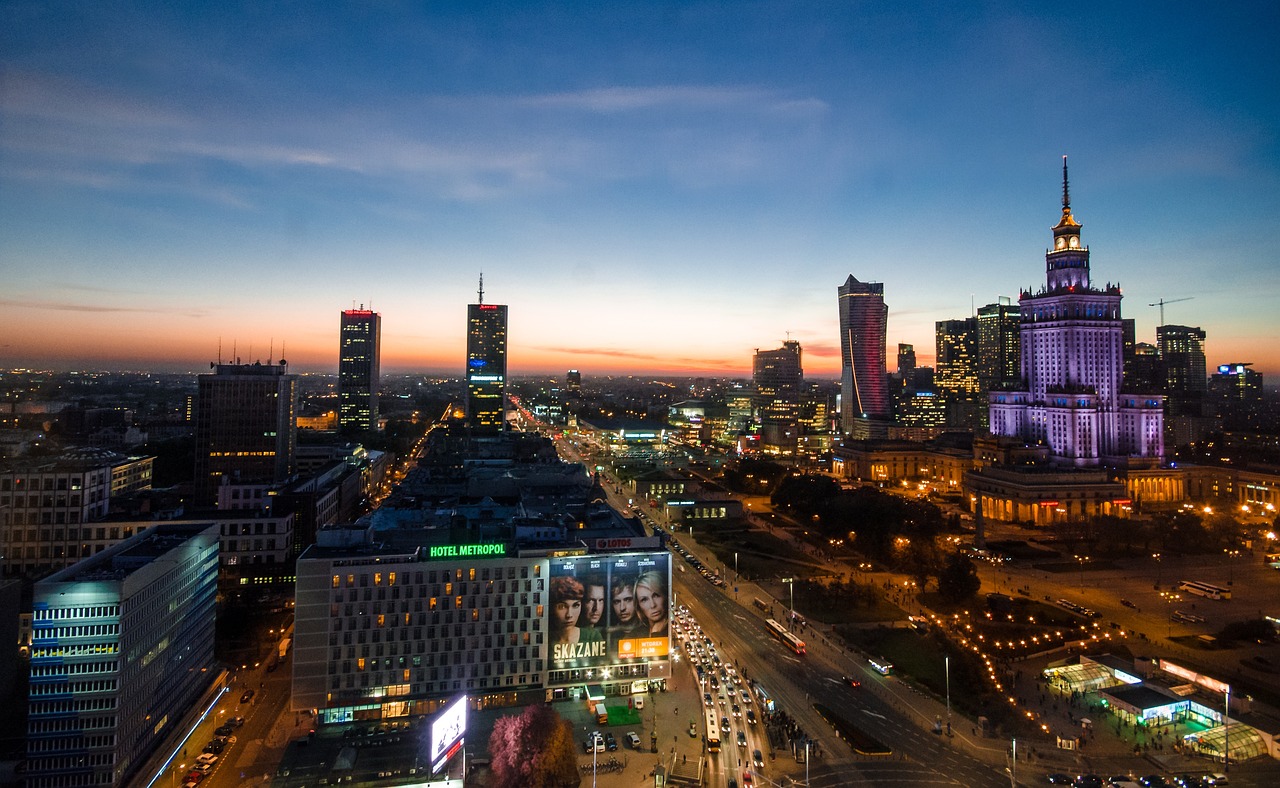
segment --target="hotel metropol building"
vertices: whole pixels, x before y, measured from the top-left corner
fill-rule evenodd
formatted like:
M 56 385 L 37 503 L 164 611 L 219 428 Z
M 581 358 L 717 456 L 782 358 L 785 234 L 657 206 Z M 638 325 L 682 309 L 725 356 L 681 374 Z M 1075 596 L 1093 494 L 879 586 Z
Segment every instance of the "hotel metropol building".
M 399 549 L 373 543 L 363 528 L 332 528 L 321 532 L 318 542 L 298 557 L 292 698 L 293 710 L 314 710 L 321 724 L 430 714 L 464 691 L 478 708 L 630 694 L 664 686 L 669 674 L 670 559 L 655 537 L 596 539 L 550 547 L 509 542 L 453 543 Z

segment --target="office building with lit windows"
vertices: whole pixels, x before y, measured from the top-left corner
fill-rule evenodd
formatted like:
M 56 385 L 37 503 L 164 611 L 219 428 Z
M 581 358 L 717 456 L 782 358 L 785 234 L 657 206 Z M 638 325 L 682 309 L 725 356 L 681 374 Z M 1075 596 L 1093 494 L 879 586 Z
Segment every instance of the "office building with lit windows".
M 1124 358 L 1120 287 L 1113 283 L 1098 288 L 1091 279 L 1089 249 L 1081 244 L 1080 226 L 1070 209 L 1066 162 L 1064 157 L 1062 215 L 1053 229 L 1053 247 L 1046 252 L 1047 284 L 1036 292 L 1024 291 L 1020 297 L 1022 390 L 992 392 L 989 396 L 990 433 L 1048 447 L 1053 462 L 1083 467 L 1103 464 L 1124 466 L 1136 459 L 1158 464 L 1164 456 L 1162 395 L 1122 392 Z
M 26 783 L 27 788 L 60 788 L 64 786 L 116 786 L 140 784 L 138 771 L 217 676 L 213 652 L 218 551 L 217 527 L 210 523 L 160 524 L 34 584 L 28 701 Z
M 851 434 L 856 420 L 888 420 L 891 412 L 888 390 L 886 356 L 887 312 L 882 283 L 863 283 L 850 275 L 844 284 L 838 287 L 838 310 L 842 358 L 841 407 L 842 431 L 847 435 Z
M 507 361 L 507 306 L 483 303 L 483 279 L 481 279 L 477 303 L 468 306 L 466 378 L 467 386 L 467 425 L 475 434 L 498 433 L 505 428 L 505 402 Z
M 378 392 L 380 376 L 380 339 L 381 317 L 379 313 L 363 309 L 352 309 L 341 312 L 340 333 L 338 390 L 339 403 L 338 426 L 342 432 L 368 432 L 377 430 L 379 417 Z
M 198 382 L 195 427 L 195 466 L 194 483 L 198 506 L 213 506 L 217 501 L 217 491 L 224 479 L 239 483 L 284 482 L 296 471 L 296 423 L 298 396 L 296 376 L 287 372 L 287 363 L 282 359 L 278 364 L 216 364 L 214 373 L 199 375 Z
M 464 691 L 481 706 L 506 706 L 584 697 L 588 682 L 607 695 L 626 695 L 670 678 L 669 606 L 670 560 L 655 537 L 593 539 L 615 552 L 595 552 L 585 543 L 555 540 L 555 547 L 496 540 L 396 548 L 376 543 L 360 528 L 335 528 L 323 531 L 297 561 L 292 705 L 295 710 L 318 709 L 320 724 L 421 715 L 435 711 L 444 701 Z M 579 602 L 567 633 L 556 606 L 567 598 Z M 653 617 L 647 627 L 642 615 L 647 609 Z
M 1201 415 L 1208 387 L 1205 347 L 1206 333 L 1199 327 L 1176 325 L 1162 325 L 1157 328 L 1157 346 L 1164 378 L 1164 391 L 1167 397 L 1171 414 L 1197 416 Z
M 753 358 L 753 381 L 756 392 L 754 404 L 761 430 L 761 449 L 766 452 L 788 456 L 796 454 L 799 437 L 800 395 L 803 384 L 802 351 L 799 341 L 787 340 L 780 349 L 757 351 Z

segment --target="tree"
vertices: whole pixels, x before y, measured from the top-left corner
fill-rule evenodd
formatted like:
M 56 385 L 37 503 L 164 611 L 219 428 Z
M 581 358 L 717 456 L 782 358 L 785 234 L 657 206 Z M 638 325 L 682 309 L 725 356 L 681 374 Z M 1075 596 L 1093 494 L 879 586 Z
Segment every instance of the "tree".
M 489 748 L 494 788 L 554 788 L 579 785 L 580 777 L 577 770 L 572 728 L 556 711 L 546 704 L 536 704 L 528 707 L 518 716 L 501 717 L 497 719 L 489 741 Z
M 958 603 L 968 600 L 975 596 L 981 588 L 981 582 L 976 567 L 970 558 L 960 553 L 952 553 L 947 559 L 938 577 L 938 592 L 941 597 L 949 602 Z

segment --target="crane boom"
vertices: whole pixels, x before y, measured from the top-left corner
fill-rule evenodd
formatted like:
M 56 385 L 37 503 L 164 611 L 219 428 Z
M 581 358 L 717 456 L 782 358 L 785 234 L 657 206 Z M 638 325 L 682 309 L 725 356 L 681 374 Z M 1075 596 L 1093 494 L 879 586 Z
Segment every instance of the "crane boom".
M 1160 307 L 1160 319 L 1159 326 L 1165 325 L 1164 316 L 1164 307 L 1166 304 L 1170 304 L 1193 300 L 1195 297 L 1185 297 L 1181 298 L 1165 300 L 1167 299 L 1162 298 L 1155 302 L 1147 305 L 1151 307 Z

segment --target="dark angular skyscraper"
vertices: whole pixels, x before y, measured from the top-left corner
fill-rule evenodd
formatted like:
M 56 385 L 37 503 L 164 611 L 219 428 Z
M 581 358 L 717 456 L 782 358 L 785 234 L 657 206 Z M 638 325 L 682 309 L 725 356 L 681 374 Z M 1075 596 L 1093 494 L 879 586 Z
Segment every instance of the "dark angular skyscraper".
M 207 506 L 216 504 L 218 487 L 225 478 L 241 483 L 272 483 L 286 481 L 296 470 L 296 421 L 298 396 L 296 375 L 287 373 L 287 362 L 282 360 L 277 364 L 216 364 L 215 373 L 198 376 L 195 422 L 195 487 L 198 504 Z
M 474 433 L 499 433 L 505 427 L 505 385 L 507 373 L 507 306 L 483 303 L 483 278 L 481 277 L 477 303 L 468 306 L 467 354 L 466 372 L 467 386 L 467 423 Z
M 378 389 L 380 374 L 380 314 L 363 308 L 346 310 L 341 313 L 338 393 L 339 397 L 339 429 L 344 432 L 363 432 L 376 430 L 378 423 Z
M 887 307 L 883 299 L 883 283 L 862 283 L 851 275 L 838 289 L 838 300 L 842 366 L 841 413 L 843 433 L 848 434 L 855 418 L 863 418 L 882 420 L 890 417 L 886 359 Z

